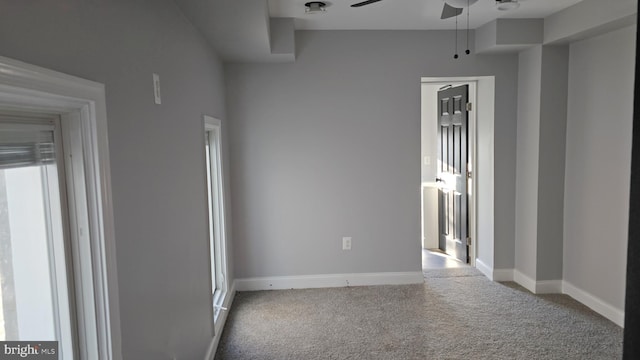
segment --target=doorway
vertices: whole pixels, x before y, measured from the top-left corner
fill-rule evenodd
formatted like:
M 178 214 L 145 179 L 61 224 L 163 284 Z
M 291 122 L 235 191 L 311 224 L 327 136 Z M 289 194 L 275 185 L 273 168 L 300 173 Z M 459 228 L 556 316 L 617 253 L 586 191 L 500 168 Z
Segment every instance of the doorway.
M 468 102 L 471 103 L 468 113 L 468 160 L 465 164 L 467 169 L 463 172 L 469 173 L 467 189 L 468 196 L 467 221 L 468 226 L 467 235 L 461 236 L 460 243 L 467 250 L 467 237 L 469 238 L 468 252 L 461 254 L 462 264 L 468 264 L 475 267 L 480 243 L 485 239 L 483 245 L 488 249 L 493 246 L 492 231 L 483 231 L 487 236 L 479 236 L 477 229 L 478 209 L 479 205 L 483 205 L 485 219 L 493 218 L 493 204 L 486 197 L 484 204 L 479 204 L 476 197 L 478 184 L 475 180 L 474 171 L 477 166 L 477 150 L 478 143 L 477 134 L 478 92 L 479 84 L 483 79 L 486 84 L 494 78 L 475 77 L 477 78 L 422 78 L 421 155 L 421 199 L 422 247 L 423 267 L 438 263 L 437 257 L 443 258 L 442 262 L 452 264 L 455 258 L 446 253 L 446 237 L 441 245 L 441 224 L 439 218 L 440 213 L 439 204 L 443 201 L 442 186 L 442 171 L 441 151 L 438 138 L 439 131 L 439 109 L 438 92 L 442 90 L 464 86 L 468 88 Z M 493 184 L 492 172 L 484 172 L 485 177 Z M 492 168 L 492 164 L 488 164 L 487 169 Z M 455 255 L 455 251 L 448 252 Z M 484 129 L 492 132 L 492 129 Z M 484 181 L 485 185 L 490 182 Z
M 451 86 L 447 85 L 439 89 L 437 93 L 437 143 L 438 153 L 436 169 L 436 182 L 438 186 L 438 249 L 464 263 L 469 263 L 469 249 L 470 245 L 468 208 L 469 198 L 468 185 L 472 175 L 469 168 L 468 127 L 468 115 L 472 105 L 468 100 L 469 85 Z
M 422 249 L 422 267 L 423 271 L 437 270 L 457 268 L 464 268 L 469 266 L 468 264 L 464 263 L 445 253 L 437 249 Z

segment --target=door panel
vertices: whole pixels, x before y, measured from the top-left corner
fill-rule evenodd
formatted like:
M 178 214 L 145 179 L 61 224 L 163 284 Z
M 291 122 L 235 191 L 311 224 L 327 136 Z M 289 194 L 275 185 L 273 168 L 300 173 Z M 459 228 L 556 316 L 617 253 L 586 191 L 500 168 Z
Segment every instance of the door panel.
M 468 100 L 468 85 L 444 89 L 438 92 L 438 172 L 436 180 L 439 184 L 439 245 L 440 249 L 464 262 L 469 262 L 467 241 L 468 233 L 468 219 L 467 215 L 468 207 L 467 180 L 468 148 L 467 130 L 468 126 L 468 114 L 466 108 Z

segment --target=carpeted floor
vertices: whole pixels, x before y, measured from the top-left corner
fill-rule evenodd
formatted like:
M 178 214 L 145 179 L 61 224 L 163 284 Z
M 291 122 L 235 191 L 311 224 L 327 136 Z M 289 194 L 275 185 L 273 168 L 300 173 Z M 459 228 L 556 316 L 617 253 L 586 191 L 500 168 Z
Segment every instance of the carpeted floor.
M 622 359 L 622 329 L 564 294 L 535 296 L 513 283 L 493 283 L 473 268 L 430 270 L 425 273 L 425 283 L 417 285 L 383 286 L 250 292 L 237 293 L 216 354 L 216 359 L 262 359 L 269 360 L 292 359 L 390 359 L 595 359 Z

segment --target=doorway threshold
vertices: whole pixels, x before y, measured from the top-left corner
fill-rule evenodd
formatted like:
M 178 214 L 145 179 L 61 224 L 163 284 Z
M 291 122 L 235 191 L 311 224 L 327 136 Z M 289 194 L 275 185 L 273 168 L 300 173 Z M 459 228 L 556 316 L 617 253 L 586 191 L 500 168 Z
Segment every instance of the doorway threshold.
M 446 269 L 453 268 L 459 268 L 470 267 L 469 265 L 464 263 L 453 257 L 448 255 L 439 249 L 422 249 L 422 267 L 423 271 L 434 270 Z

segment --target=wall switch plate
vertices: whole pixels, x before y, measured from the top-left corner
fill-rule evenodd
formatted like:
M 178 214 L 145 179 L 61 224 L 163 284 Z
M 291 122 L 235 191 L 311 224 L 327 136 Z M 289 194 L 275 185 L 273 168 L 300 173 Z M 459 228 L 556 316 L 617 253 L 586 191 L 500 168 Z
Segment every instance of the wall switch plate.
M 424 156 L 423 161 L 424 165 L 430 165 L 431 161 L 431 160 L 430 156 Z
M 161 104 L 161 103 L 160 80 L 159 75 L 155 73 L 153 73 L 154 97 L 155 103 L 156 104 Z
M 352 246 L 352 238 L 350 237 L 343 237 L 342 240 L 343 250 L 351 250 Z

